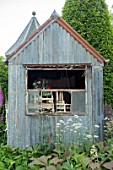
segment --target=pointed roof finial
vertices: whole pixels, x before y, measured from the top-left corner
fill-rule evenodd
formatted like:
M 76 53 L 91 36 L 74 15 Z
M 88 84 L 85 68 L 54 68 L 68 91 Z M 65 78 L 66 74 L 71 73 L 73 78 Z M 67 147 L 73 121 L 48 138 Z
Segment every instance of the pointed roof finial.
M 58 19 L 60 16 L 56 11 L 55 9 L 52 14 L 50 15 L 56 19 Z
M 32 12 L 33 18 L 32 16 L 29 22 L 25 28 L 24 29 L 20 36 L 18 38 L 16 42 L 9 48 L 5 54 L 7 56 L 14 52 L 29 36 L 37 29 L 38 29 L 39 25 L 40 27 L 39 21 L 38 23 L 36 16 L 35 18 L 36 12 L 34 11 Z
M 35 16 L 36 14 L 35 10 L 34 12 L 33 10 L 32 15 Z

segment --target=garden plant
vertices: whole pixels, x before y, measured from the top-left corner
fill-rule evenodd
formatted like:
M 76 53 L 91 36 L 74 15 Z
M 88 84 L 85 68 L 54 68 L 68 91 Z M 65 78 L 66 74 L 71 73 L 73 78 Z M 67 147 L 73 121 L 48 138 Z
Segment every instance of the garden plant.
M 37 144 L 36 146 L 28 147 L 24 148 L 26 149 L 13 148 L 10 146 L 8 146 L 3 143 L 0 144 L 0 170 L 87 170 L 100 170 L 113 169 L 113 144 L 112 134 L 113 120 L 111 119 L 112 120 L 105 119 L 104 134 L 105 138 L 104 142 L 100 141 L 96 142 L 98 138 L 97 133 L 97 129 L 100 127 L 97 125 L 95 125 L 95 135 L 93 131 L 92 133 L 86 129 L 86 133 L 83 137 L 79 135 L 79 130 L 84 127 L 82 127 L 82 122 L 81 119 L 79 125 L 76 120 L 81 118 L 75 115 L 74 119 L 69 119 L 67 123 L 66 124 L 63 120 L 59 120 L 57 124 L 58 129 L 56 137 L 56 141 L 55 143 L 51 143 Z M 69 129 L 74 133 L 75 133 L 75 141 L 76 141 L 76 137 L 79 137 L 77 138 L 79 142 L 74 142 L 73 144 L 67 145 L 66 144 L 62 142 L 62 137 L 63 133 L 68 133 Z M 62 132 L 60 128 L 65 129 L 66 132 Z M 108 130 L 109 131 L 109 135 L 107 135 Z

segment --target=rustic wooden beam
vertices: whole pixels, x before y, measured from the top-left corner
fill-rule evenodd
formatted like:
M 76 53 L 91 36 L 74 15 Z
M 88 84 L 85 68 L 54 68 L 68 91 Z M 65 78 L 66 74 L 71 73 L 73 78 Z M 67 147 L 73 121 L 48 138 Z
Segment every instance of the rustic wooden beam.
M 29 114 L 26 114 L 26 116 L 76 116 L 74 115 L 81 116 L 88 116 L 88 114 L 84 113 L 85 114 L 81 113 L 76 114 L 66 113 L 68 112 L 64 113 L 63 112 L 61 113 L 38 113 L 37 114 L 35 113 L 30 114 L 32 113 Z

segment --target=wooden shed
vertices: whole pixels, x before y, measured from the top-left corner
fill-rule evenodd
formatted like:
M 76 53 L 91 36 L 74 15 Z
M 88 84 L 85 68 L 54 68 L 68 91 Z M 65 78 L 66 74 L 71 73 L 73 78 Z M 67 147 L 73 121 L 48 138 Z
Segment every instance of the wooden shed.
M 17 41 L 6 53 L 7 58 L 9 65 L 9 93 L 8 104 L 7 127 L 7 144 L 15 147 L 19 147 L 23 148 L 27 146 L 31 146 L 35 144 L 46 142 L 54 142 L 56 139 L 56 134 L 58 131 L 59 126 L 58 122 L 65 122 L 65 125 L 74 120 L 78 116 L 82 122 L 84 127 L 92 131 L 94 124 L 99 125 L 99 129 L 98 133 L 101 140 L 102 138 L 103 105 L 103 67 L 106 60 L 91 46 L 67 23 L 54 11 L 49 19 L 44 24 L 40 26 L 35 16 L 33 16 L 29 23 Z M 73 129 L 68 128 L 68 133 L 62 133 L 61 137 L 63 141 L 67 143 L 75 141 Z M 26 36 L 26 32 L 31 33 Z

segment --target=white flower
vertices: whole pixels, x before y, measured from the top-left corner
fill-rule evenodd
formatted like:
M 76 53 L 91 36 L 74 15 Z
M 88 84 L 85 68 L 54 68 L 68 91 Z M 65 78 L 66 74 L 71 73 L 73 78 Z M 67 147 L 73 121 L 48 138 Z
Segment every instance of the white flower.
M 99 136 L 98 135 L 94 135 L 94 138 L 98 138 Z
M 108 117 L 105 117 L 104 120 L 108 120 Z
M 90 139 L 91 138 L 93 137 L 90 135 L 85 136 Z
M 55 135 L 58 137 L 61 135 L 57 134 Z
M 92 145 L 92 148 L 95 149 L 96 149 L 95 145 Z
M 65 128 L 69 128 L 71 126 L 67 125 L 66 124 Z
M 77 126 L 82 126 L 82 123 L 76 123 Z
M 58 121 L 61 123 L 64 123 L 64 121 L 62 120 Z
M 82 127 L 82 126 L 77 125 L 75 128 L 76 129 L 78 129 Z
M 94 125 L 95 128 L 99 128 L 99 125 Z
M 104 130 L 104 132 L 109 132 L 106 130 Z
M 56 126 L 60 126 L 60 123 L 57 123 Z
M 76 124 L 75 122 L 73 125 L 72 123 L 72 127 L 77 125 Z
M 70 131 L 73 131 L 73 129 L 70 129 Z
M 72 118 L 70 118 L 69 117 L 68 122 L 72 122 Z
M 78 115 L 74 115 L 74 118 L 78 118 L 79 116 Z
M 77 131 L 74 131 L 74 133 L 77 133 Z

